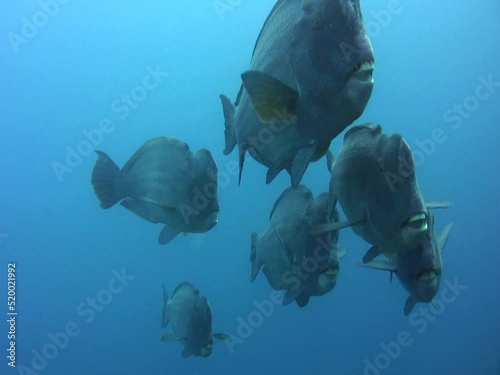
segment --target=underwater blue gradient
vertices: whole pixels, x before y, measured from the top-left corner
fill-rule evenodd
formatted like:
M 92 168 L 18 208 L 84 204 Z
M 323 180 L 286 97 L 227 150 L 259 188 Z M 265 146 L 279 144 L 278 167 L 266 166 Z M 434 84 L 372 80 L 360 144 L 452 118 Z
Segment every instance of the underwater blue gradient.
M 250 284 L 250 232 L 264 230 L 274 201 L 289 184 L 289 176 L 282 172 L 271 185 L 265 185 L 265 168 L 247 157 L 241 187 L 231 169 L 238 155 L 224 156 L 223 119 L 219 93 L 235 98 L 240 85 L 240 74 L 248 68 L 255 40 L 274 0 L 220 0 L 232 10 L 218 14 L 213 0 L 153 1 L 72 1 L 67 1 L 32 38 L 14 48 L 8 33 L 22 34 L 23 18 L 32 19 L 42 7 L 37 1 L 5 1 L 0 4 L 0 235 L 0 291 L 0 374 L 115 375 L 150 374 L 186 375 L 219 374 L 259 374 L 378 375 L 365 369 L 383 352 L 381 345 L 390 343 L 406 330 L 412 342 L 379 374 L 416 374 L 500 375 L 499 256 L 496 240 L 499 229 L 499 144 L 500 85 L 459 123 L 445 114 L 470 96 L 485 78 L 500 82 L 500 3 L 496 0 L 470 1 L 363 0 L 362 7 L 376 56 L 375 85 L 370 102 L 358 123 L 379 122 L 386 133 L 400 132 L 420 158 L 416 172 L 426 200 L 451 200 L 453 207 L 435 212 L 438 233 L 449 221 L 455 222 L 444 254 L 444 279 L 468 287 L 423 329 L 402 314 L 407 295 L 396 279 L 390 284 L 388 274 L 355 266 L 369 247 L 349 229 L 340 232 L 340 244 L 347 249 L 335 290 L 320 298 L 312 298 L 307 308 L 275 305 L 273 313 L 231 352 L 224 342 L 216 342 L 211 357 L 181 359 L 181 344 L 160 342 L 162 301 L 161 284 L 171 293 L 180 281 L 191 280 L 212 303 L 214 330 L 237 334 L 238 324 L 256 310 L 254 303 L 269 300 L 272 291 L 262 274 Z M 166 247 L 156 244 L 161 226 L 148 223 L 117 206 L 105 211 L 100 208 L 89 180 L 96 157 L 92 151 L 59 179 L 53 169 L 54 162 L 64 164 L 68 147 L 75 149 L 85 138 L 81 131 L 96 129 L 104 118 L 110 119 L 113 130 L 97 145 L 122 166 L 139 146 L 150 138 L 165 135 L 185 140 L 193 150 L 207 147 L 230 180 L 219 187 L 221 209 L 218 226 L 206 234 L 181 235 Z M 110 109 L 113 102 L 142 83 L 150 67 L 169 74 L 123 120 Z M 7 366 L 7 262 L 17 263 L 16 369 Z M 63 331 L 71 321 L 79 331 L 42 371 L 30 370 L 34 355 L 52 342 L 48 335 Z M 84 303 L 100 294 L 121 269 L 134 277 L 91 321 Z M 302 182 L 316 194 L 328 190 L 329 176 L 323 159 L 309 167 Z M 427 156 L 419 146 L 437 130 L 444 142 L 429 147 Z M 332 152 L 338 152 L 343 134 L 332 143 Z M 379 18 L 388 9 L 396 10 L 390 20 Z

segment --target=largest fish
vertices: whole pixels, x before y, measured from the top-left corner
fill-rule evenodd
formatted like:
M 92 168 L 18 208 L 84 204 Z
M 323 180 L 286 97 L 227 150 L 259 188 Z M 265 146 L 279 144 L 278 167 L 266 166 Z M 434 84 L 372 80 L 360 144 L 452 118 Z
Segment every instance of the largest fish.
M 239 156 L 240 180 L 247 150 L 253 158 L 269 168 L 265 182 L 270 183 L 281 170 L 285 169 L 290 173 L 292 186 L 298 186 L 309 163 L 322 157 L 326 152 L 332 140 L 361 115 L 371 95 L 373 85 L 374 55 L 363 21 L 359 0 L 279 0 L 274 7 L 266 20 L 254 47 L 250 70 L 242 74 L 242 83 L 234 106 L 226 96 L 221 95 L 225 121 L 225 145 L 224 154 L 229 154 L 238 145 Z

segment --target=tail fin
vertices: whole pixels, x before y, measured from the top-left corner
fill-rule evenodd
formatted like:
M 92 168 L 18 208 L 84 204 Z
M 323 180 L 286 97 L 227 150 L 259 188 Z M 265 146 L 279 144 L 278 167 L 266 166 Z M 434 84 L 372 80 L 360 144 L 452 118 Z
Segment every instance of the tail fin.
M 256 249 L 258 238 L 258 234 L 254 232 L 251 235 L 251 252 L 250 259 L 252 264 L 251 277 L 251 281 L 252 283 L 255 279 L 262 265 L 259 260 L 257 256 L 257 249 Z
M 225 129 L 224 133 L 225 137 L 225 142 L 224 155 L 230 154 L 236 145 L 237 143 L 235 131 L 234 126 L 234 116 L 235 108 L 234 106 L 227 97 L 221 94 L 220 97 L 222 104 L 225 121 Z
M 120 170 L 108 155 L 101 151 L 96 151 L 98 158 L 93 169 L 91 181 L 95 192 L 100 202 L 100 206 L 105 209 L 112 207 L 115 204 L 124 197 L 117 193 L 117 179 L 120 175 Z
M 163 291 L 163 303 L 162 320 L 161 327 L 165 327 L 168 325 L 169 321 L 169 319 L 167 313 L 167 303 L 169 299 L 168 294 L 164 285 L 162 285 Z

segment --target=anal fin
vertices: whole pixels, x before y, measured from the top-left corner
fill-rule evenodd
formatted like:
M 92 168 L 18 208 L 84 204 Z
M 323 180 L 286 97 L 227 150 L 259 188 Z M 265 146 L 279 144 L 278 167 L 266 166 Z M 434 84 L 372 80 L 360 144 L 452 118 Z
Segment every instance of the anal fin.
M 417 300 L 414 296 L 410 295 L 407 299 L 405 304 L 404 311 L 404 315 L 407 316 L 409 315 L 418 301 Z
M 171 226 L 167 224 L 163 229 L 160 234 L 158 241 L 161 245 L 167 244 L 177 236 L 180 232 L 178 229 Z
M 307 168 L 316 149 L 316 143 L 312 143 L 312 144 L 300 149 L 297 153 L 295 157 L 292 162 L 291 171 L 291 181 L 293 188 L 299 185 L 302 178 Z

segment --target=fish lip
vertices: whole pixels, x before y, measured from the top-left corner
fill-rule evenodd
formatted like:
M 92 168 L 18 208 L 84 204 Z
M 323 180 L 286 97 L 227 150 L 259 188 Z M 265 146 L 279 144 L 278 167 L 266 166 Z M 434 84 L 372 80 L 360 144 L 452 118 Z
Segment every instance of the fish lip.
M 338 275 L 339 271 L 338 267 L 329 266 L 324 270 L 323 270 L 322 274 L 328 277 L 335 277 Z
M 352 70 L 351 74 L 352 76 L 361 80 L 365 80 L 368 81 L 372 79 L 374 68 L 375 70 L 375 60 L 372 58 L 362 59 L 357 65 L 356 64 Z
M 440 275 L 440 271 L 434 267 L 433 267 L 423 271 L 418 274 L 417 279 L 419 281 L 425 281 L 431 283 Z

